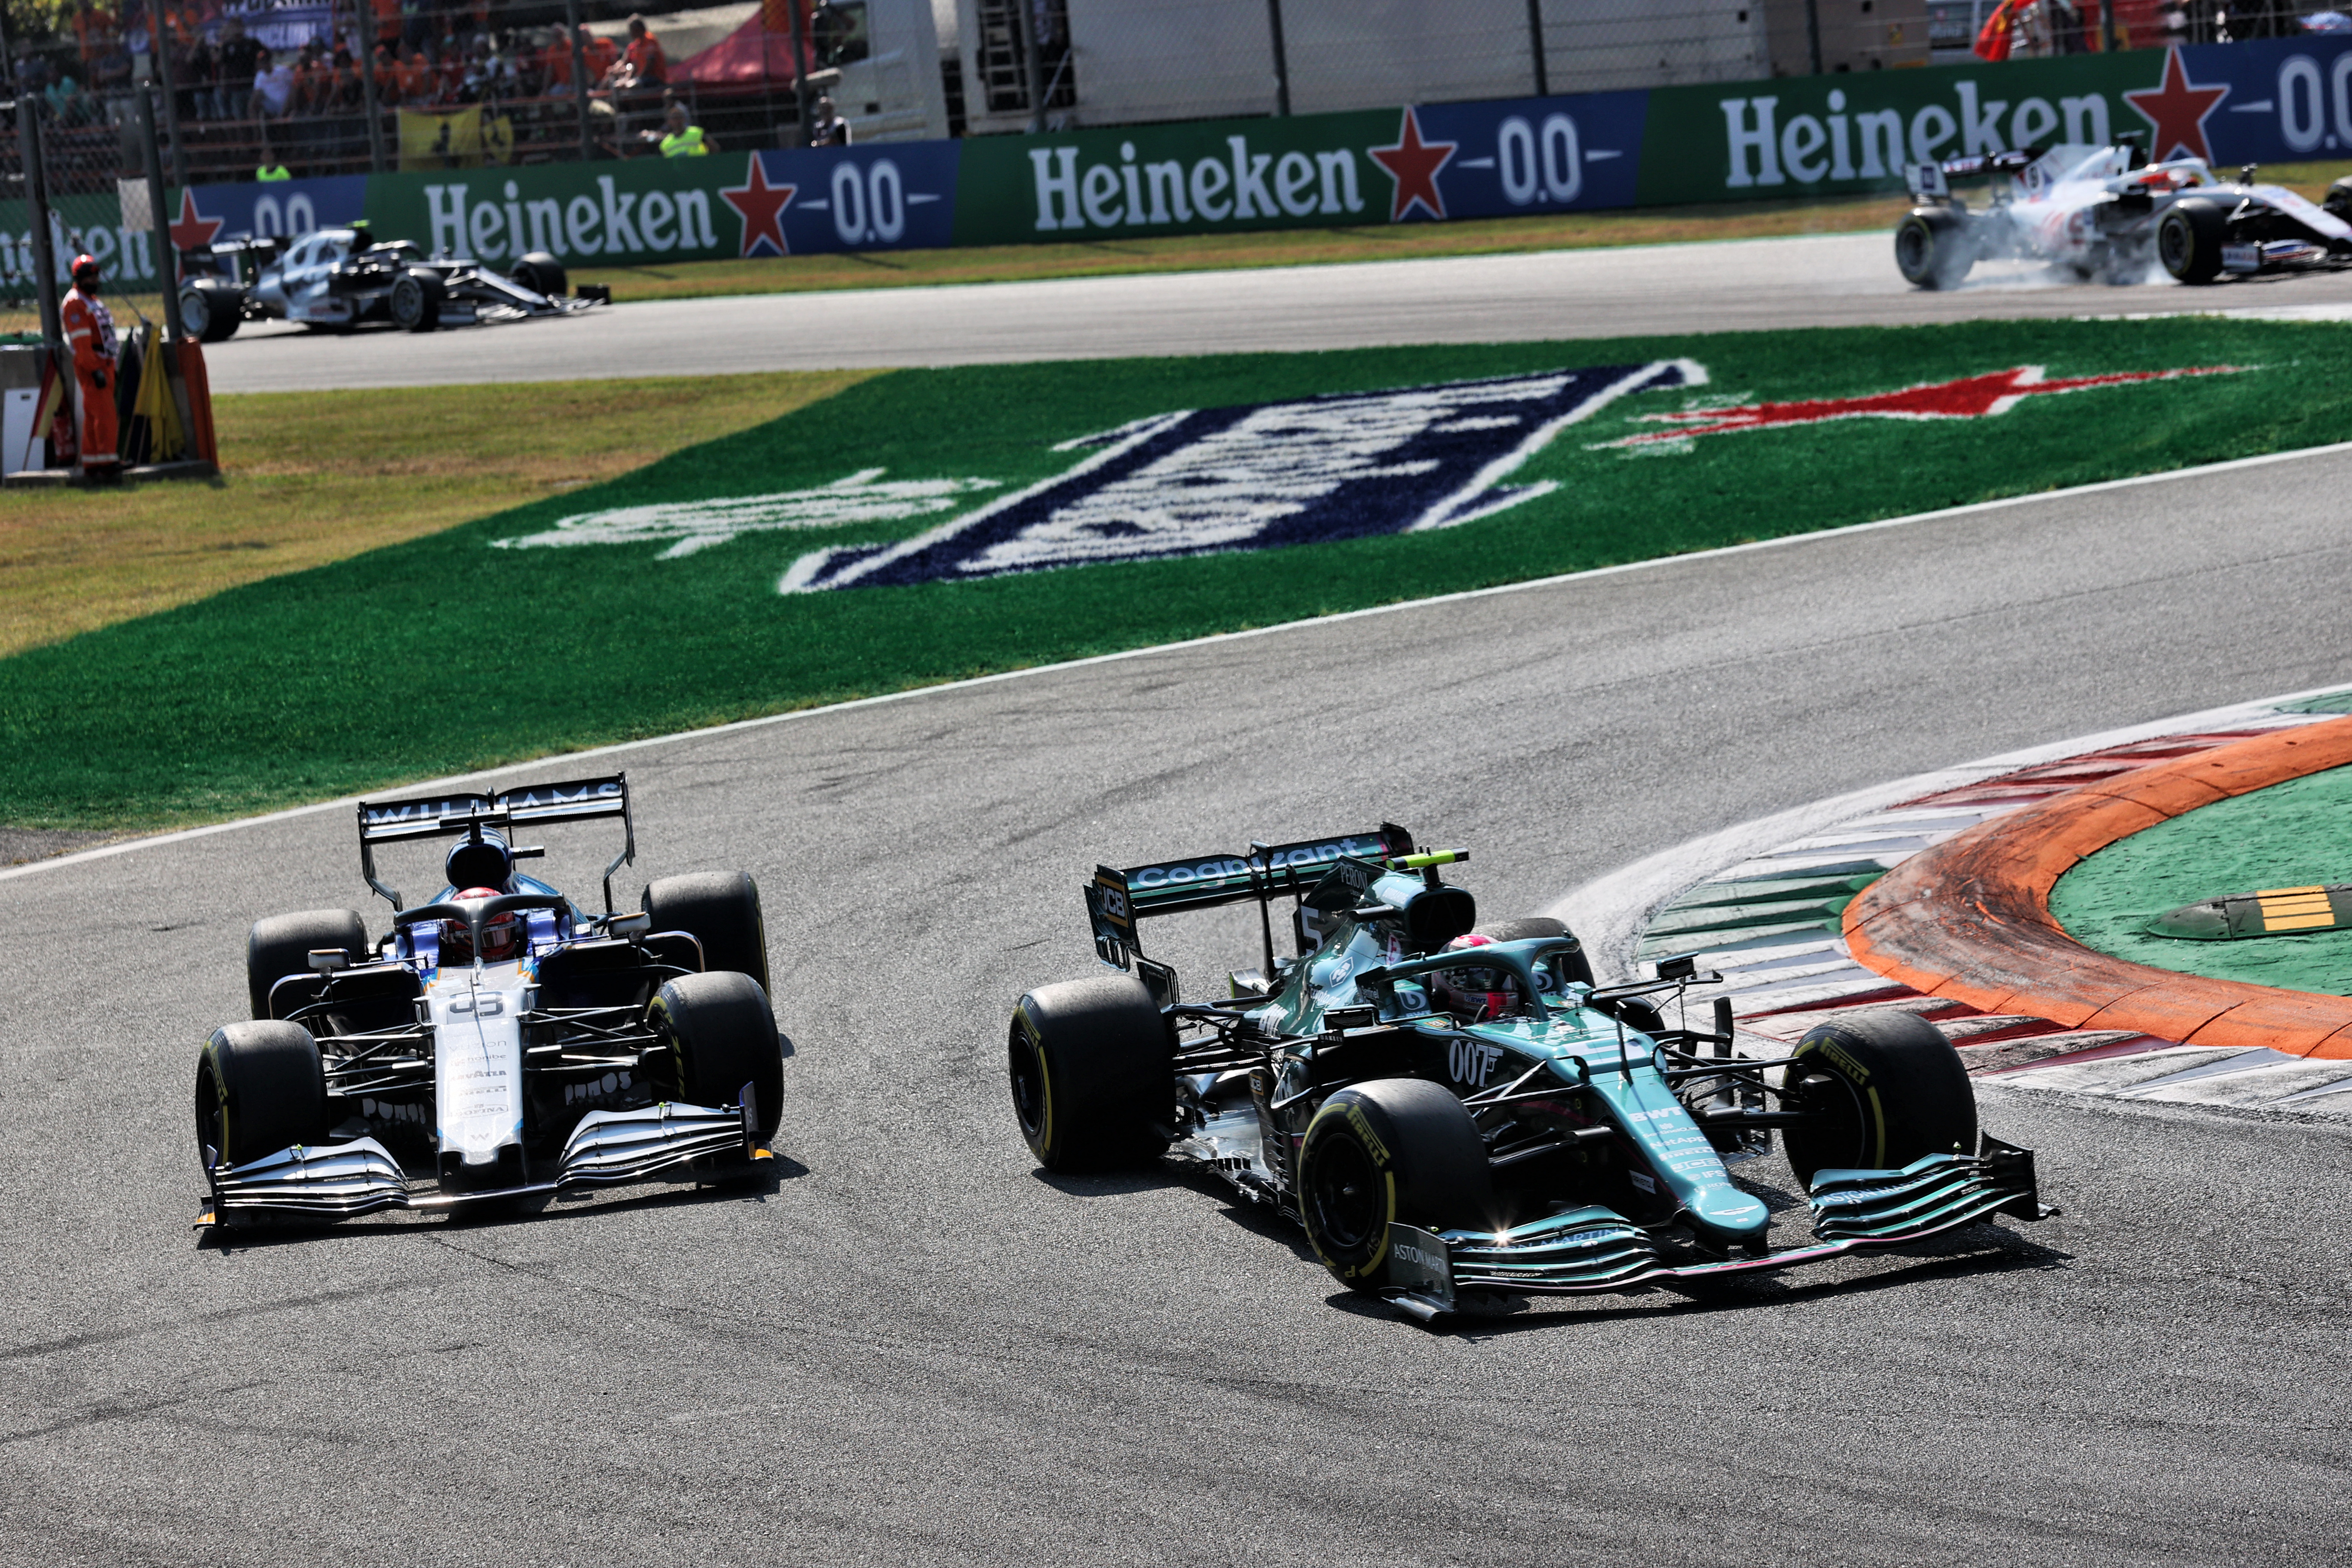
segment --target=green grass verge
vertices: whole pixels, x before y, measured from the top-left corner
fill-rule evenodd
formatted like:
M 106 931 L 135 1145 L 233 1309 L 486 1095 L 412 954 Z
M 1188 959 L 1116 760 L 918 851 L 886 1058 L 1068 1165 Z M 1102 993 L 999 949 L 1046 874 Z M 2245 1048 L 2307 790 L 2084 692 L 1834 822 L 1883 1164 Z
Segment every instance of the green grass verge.
M 2352 768 L 2339 768 L 2214 803 L 2137 832 L 2095 853 L 2060 879 L 2051 895 L 2051 911 L 2078 942 L 2122 959 L 2176 973 L 2333 995 L 2352 993 L 2352 933 L 2341 931 L 2281 934 L 2224 942 L 2185 941 L 2157 936 L 2144 929 L 2150 919 L 2190 902 L 2273 889 L 2339 882 L 2352 879 L 2352 863 L 2331 827 L 2352 811 Z
M 2352 340 L 2338 326 L 2184 320 L 2130 322 L 2001 322 L 1630 341 L 958 368 L 886 374 L 764 426 L 686 450 L 606 484 L 0 660 L 0 821 L 56 827 L 157 826 L 237 814 L 541 754 L 1053 660 L 2352 437 Z M 1643 413 L 1685 406 L 1694 394 L 1637 394 L 1567 433 L 1516 478 L 1560 480 L 1559 489 L 1491 519 L 1437 533 L 1305 546 L 1285 552 L 1089 567 L 982 582 L 779 596 L 777 578 L 803 550 L 912 532 L 922 525 L 752 534 L 669 562 L 652 544 L 502 551 L 488 543 L 593 508 L 749 495 L 826 483 L 870 467 L 899 479 L 977 475 L 1015 485 L 1064 471 L 1075 459 L 1052 444 L 1157 412 L 1678 355 L 1709 367 L 1709 401 L 1854 395 L 2038 363 L 2057 375 L 2234 363 L 2257 372 L 2033 397 L 1991 420 L 1843 422 L 1701 438 L 1685 452 L 1593 450 Z

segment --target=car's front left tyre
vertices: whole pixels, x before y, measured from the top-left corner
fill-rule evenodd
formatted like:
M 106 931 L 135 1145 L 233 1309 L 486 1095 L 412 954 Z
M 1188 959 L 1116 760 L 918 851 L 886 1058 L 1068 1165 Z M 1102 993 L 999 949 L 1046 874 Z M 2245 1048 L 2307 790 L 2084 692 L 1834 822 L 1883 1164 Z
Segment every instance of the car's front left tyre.
M 320 1145 L 327 1140 L 329 1113 L 323 1066 L 316 1040 L 298 1025 L 274 1020 L 231 1023 L 213 1032 L 202 1051 L 194 1091 L 199 1160 L 208 1149 L 221 1166 L 239 1165 L 289 1147 Z
M 1426 1080 L 1402 1078 L 1370 1080 L 1337 1090 L 1320 1107 L 1302 1140 L 1297 1163 L 1297 1197 L 1307 1237 L 1319 1260 L 1344 1285 L 1356 1291 L 1378 1291 L 1387 1280 L 1392 1223 L 1430 1230 L 1493 1228 L 1496 1208 L 1485 1145 L 1468 1110 L 1450 1090 Z
M 772 1137 L 781 1120 L 782 1047 L 767 995 L 748 975 L 732 970 L 679 976 L 665 983 L 648 1006 L 648 1022 L 656 1038 L 656 1082 L 663 1091 L 684 1103 L 710 1107 L 736 1106 L 747 1083 L 752 1090 L 757 1132 L 763 1141 Z

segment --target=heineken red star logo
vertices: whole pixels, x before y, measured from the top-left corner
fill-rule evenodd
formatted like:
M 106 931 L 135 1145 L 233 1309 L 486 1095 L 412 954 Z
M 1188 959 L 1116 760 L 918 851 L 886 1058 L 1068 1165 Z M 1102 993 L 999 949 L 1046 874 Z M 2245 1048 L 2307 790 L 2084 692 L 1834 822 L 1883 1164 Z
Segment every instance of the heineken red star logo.
M 771 186 L 766 181 L 762 158 L 756 152 L 748 157 L 747 181 L 743 186 L 721 189 L 719 194 L 741 217 L 740 257 L 789 255 L 789 246 L 782 226 L 782 214 L 796 195 L 796 187 L 789 184 Z
M 1391 222 L 1402 221 L 1417 205 L 1436 220 L 1448 217 L 1435 177 L 1454 155 L 1458 142 L 1423 142 L 1418 124 L 1417 110 L 1408 107 L 1403 111 L 1399 142 L 1391 146 L 1367 149 L 1368 155 L 1388 171 L 1395 183 Z
M 210 246 L 224 225 L 224 220 L 207 218 L 198 210 L 193 191 L 184 188 L 179 217 L 168 225 L 168 232 L 174 249 L 178 251 L 199 250 Z
M 2121 94 L 2153 126 L 2152 160 L 2161 162 L 2181 153 L 2210 163 L 2212 158 L 2205 130 L 2205 121 L 2231 90 L 2227 84 L 2204 87 L 2189 83 L 2179 46 L 2168 48 L 2163 76 L 2159 87 Z
M 1975 418 L 2005 414 L 2025 397 L 2138 383 L 2236 373 L 2249 367 L 2222 365 L 2163 371 L 2120 372 L 2078 377 L 2047 378 L 2042 366 L 2028 366 L 1860 397 L 1771 403 L 1641 416 L 1641 421 L 1669 424 L 1673 428 L 1644 433 L 1601 445 L 1627 447 L 1688 439 L 1693 437 L 1865 417 L 1918 420 Z

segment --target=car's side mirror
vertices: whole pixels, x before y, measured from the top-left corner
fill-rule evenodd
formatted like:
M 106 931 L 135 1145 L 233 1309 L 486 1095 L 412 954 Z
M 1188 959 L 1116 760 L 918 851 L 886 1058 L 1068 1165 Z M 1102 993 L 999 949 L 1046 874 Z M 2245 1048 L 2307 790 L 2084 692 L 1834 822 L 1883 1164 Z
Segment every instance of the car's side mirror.
M 341 948 L 310 950 L 308 953 L 308 967 L 316 973 L 326 974 L 348 966 L 348 951 Z
M 643 936 L 651 930 L 652 918 L 649 912 L 641 910 L 612 915 L 605 921 L 605 931 L 609 936 L 631 940 Z

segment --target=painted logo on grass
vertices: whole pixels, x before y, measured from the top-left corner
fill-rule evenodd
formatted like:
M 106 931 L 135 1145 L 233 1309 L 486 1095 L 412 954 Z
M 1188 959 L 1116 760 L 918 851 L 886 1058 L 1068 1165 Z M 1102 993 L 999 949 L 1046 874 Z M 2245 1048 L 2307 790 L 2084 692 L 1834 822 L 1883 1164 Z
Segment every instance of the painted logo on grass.
M 1674 443 L 1686 448 L 1696 437 L 1862 418 L 1927 420 L 1978 418 L 2003 415 L 2026 397 L 2182 378 L 2236 374 L 2252 367 L 2222 365 L 2160 371 L 2124 372 L 2050 379 L 2042 366 L 2027 366 L 1857 397 L 1750 404 L 1642 415 L 1638 421 L 1672 426 L 1596 445 L 1592 449 L 1653 447 Z
M 1561 431 L 1631 392 L 1704 384 L 1706 373 L 1694 362 L 1677 361 L 1549 372 L 1375 393 L 1157 415 L 1057 447 L 1091 453 L 1067 471 L 897 543 L 832 547 L 803 555 L 781 579 L 780 592 L 982 579 L 1074 565 L 1177 558 L 1441 529 L 1482 518 L 1557 489 L 1556 480 L 1514 485 L 1508 478 Z
M 510 549 L 667 542 L 655 559 L 676 560 L 750 532 L 910 521 L 951 510 L 973 492 L 996 488 L 998 481 L 980 478 L 882 482 L 883 468 L 871 468 L 813 489 L 711 500 L 611 509 L 564 517 L 541 532 L 491 541 L 494 547 Z

